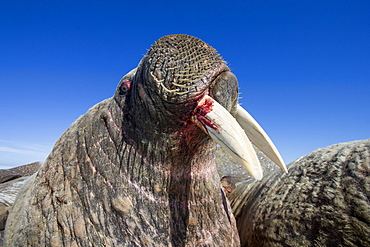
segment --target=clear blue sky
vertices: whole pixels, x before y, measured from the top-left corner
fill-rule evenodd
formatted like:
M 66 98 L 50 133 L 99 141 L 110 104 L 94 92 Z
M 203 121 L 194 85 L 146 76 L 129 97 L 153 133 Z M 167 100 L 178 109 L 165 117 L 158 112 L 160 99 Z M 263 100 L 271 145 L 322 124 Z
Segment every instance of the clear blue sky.
M 136 66 L 151 44 L 160 37 L 168 34 L 183 33 L 198 37 L 218 50 L 238 77 L 242 94 L 241 103 L 256 119 L 271 137 L 287 163 L 318 148 L 341 142 L 370 138 L 370 1 L 283 1 L 131 1 L 15 1 L 0 2 L 0 168 L 19 165 L 44 160 L 61 134 L 80 116 L 96 103 L 112 96 L 121 77 Z

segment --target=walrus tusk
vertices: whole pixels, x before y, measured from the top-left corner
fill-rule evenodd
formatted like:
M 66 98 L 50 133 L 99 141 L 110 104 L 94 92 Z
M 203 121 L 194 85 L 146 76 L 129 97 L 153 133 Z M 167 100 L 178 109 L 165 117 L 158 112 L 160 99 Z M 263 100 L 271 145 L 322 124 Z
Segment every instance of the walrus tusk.
M 192 117 L 192 121 L 213 139 L 217 143 L 225 149 L 235 160 L 237 162 L 246 168 L 246 169 L 252 176 L 258 180 L 261 180 L 263 176 L 263 172 L 254 149 L 252 145 L 244 131 L 233 116 L 222 106 L 219 103 L 206 94 L 199 102 Z
M 262 128 L 256 121 L 245 109 L 238 105 L 237 107 L 236 120 L 244 130 L 246 134 L 250 139 L 252 143 L 268 157 L 286 173 L 288 172 L 285 164 L 280 154 L 275 146 L 264 130 Z

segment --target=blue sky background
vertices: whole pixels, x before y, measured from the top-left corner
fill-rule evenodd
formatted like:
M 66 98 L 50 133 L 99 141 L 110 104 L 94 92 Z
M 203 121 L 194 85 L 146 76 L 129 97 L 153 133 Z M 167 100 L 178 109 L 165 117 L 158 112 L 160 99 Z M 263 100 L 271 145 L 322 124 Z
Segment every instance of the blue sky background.
M 0 2 L 0 168 L 15 166 L 45 159 L 56 141 L 71 123 L 95 104 L 112 96 L 121 77 L 136 66 L 149 47 L 160 37 L 168 34 L 183 33 L 198 37 L 218 50 L 238 77 L 242 94 L 241 103 L 255 118 L 272 138 L 287 163 L 318 148 L 341 142 L 370 138 L 370 1 L 283 1 L 160 1 L 15 1 Z

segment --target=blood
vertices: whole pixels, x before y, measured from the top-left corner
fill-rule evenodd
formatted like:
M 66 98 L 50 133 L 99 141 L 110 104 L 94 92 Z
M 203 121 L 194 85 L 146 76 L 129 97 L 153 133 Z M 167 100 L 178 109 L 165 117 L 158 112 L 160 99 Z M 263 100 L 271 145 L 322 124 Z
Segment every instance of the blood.
M 219 133 L 219 132 L 218 128 L 219 126 L 211 122 L 209 119 L 204 116 L 198 116 L 198 121 L 202 123 L 202 124 L 211 128 L 215 130 Z
M 207 98 L 203 98 L 199 103 L 197 107 L 196 114 L 199 114 L 204 116 L 213 110 L 213 106 L 214 100 L 208 97 Z
M 213 110 L 213 105 L 214 101 L 212 98 L 208 97 L 206 97 L 201 100 L 197 106 L 195 114 L 198 121 L 204 125 L 209 127 L 219 132 L 218 130 L 219 126 L 213 123 L 209 119 L 204 116 L 209 113 Z
M 208 132 L 206 126 L 215 130 L 219 133 L 219 126 L 213 123 L 205 116 L 213 110 L 214 101 L 211 97 L 203 96 L 198 102 L 194 102 L 197 104 L 191 118 L 194 120 L 188 120 L 185 125 L 185 128 L 181 131 L 177 133 L 179 140 L 181 140 L 181 149 L 188 153 L 193 152 L 195 153 L 199 151 L 198 149 L 203 141 L 204 135 L 199 132 Z

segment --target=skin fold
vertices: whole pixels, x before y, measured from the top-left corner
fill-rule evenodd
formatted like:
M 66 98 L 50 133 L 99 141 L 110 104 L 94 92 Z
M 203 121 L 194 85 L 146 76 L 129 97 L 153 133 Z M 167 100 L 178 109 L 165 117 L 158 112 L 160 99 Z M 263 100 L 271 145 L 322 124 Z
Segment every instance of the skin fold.
M 8 219 L 5 236 L 5 246 L 239 246 L 239 239 L 234 218 L 229 205 L 221 188 L 214 160 L 215 142 L 190 119 L 199 101 L 204 95 L 211 95 L 228 111 L 232 112 L 237 101 L 237 80 L 214 49 L 199 39 L 185 35 L 164 36 L 154 44 L 135 69 L 122 78 L 113 97 L 96 105 L 72 124 L 56 143 L 52 151 L 38 172 L 30 178 L 18 195 Z

